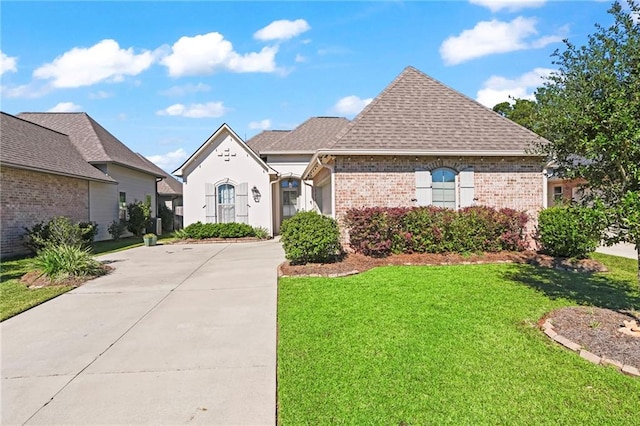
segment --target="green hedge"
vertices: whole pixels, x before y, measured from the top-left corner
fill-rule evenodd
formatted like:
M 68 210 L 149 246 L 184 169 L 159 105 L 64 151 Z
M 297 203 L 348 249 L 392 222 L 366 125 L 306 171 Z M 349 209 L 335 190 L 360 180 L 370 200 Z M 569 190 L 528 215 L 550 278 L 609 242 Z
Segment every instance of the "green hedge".
M 315 212 L 300 212 L 283 222 L 280 230 L 282 242 L 286 258 L 295 264 L 316 263 L 327 263 L 334 262 L 340 258 L 342 251 L 339 228 L 335 220 L 329 217 L 321 215 Z
M 585 258 L 599 246 L 605 224 L 605 215 L 601 209 L 570 205 L 568 206 L 556 206 L 548 208 L 540 212 L 537 233 L 536 237 L 540 245 L 541 251 L 552 256 L 566 257 Z
M 257 235 L 254 228 L 247 224 L 237 223 L 205 223 L 198 222 L 191 224 L 176 233 L 177 238 L 190 239 L 224 238 L 232 238 L 253 237 Z
M 346 212 L 345 223 L 349 231 L 350 244 L 354 251 L 370 256 L 386 256 L 393 253 L 495 252 L 502 250 L 520 251 L 527 247 L 525 233 L 528 217 L 526 213 L 510 209 L 497 209 L 481 206 L 468 207 L 457 211 L 430 206 L 413 208 L 383 208 L 379 207 L 352 209 Z

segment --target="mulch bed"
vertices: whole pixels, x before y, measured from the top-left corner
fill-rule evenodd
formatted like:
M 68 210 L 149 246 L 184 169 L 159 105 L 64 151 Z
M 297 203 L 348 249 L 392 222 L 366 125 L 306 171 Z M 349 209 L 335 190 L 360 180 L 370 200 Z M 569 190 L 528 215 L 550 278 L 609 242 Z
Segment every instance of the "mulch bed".
M 640 322 L 640 313 L 628 311 L 618 311 L 593 307 L 568 307 L 555 310 L 546 317 L 553 325 L 554 331 L 572 341 L 580 345 L 590 352 L 601 357 L 605 357 L 640 369 L 640 338 L 624 334 L 618 331 L 624 325 L 623 321 L 636 320 Z
M 98 275 L 77 277 L 78 276 L 73 276 L 60 280 L 52 280 L 40 271 L 30 271 L 21 277 L 20 282 L 32 289 L 55 286 L 66 286 L 77 287 L 90 280 L 109 273 L 114 268 L 105 264 L 100 265 L 104 273 Z
M 289 261 L 282 264 L 279 271 L 281 276 L 324 276 L 328 277 L 345 275 L 362 272 L 379 266 L 398 265 L 442 265 L 465 264 L 502 263 L 527 263 L 539 266 L 565 270 L 585 272 L 603 272 L 607 269 L 600 263 L 591 259 L 576 260 L 555 258 L 530 251 L 524 252 L 505 252 L 476 254 L 465 256 L 453 253 L 440 254 L 422 253 L 390 255 L 382 258 L 375 258 L 353 253 L 347 254 L 343 260 L 337 263 L 293 265 Z

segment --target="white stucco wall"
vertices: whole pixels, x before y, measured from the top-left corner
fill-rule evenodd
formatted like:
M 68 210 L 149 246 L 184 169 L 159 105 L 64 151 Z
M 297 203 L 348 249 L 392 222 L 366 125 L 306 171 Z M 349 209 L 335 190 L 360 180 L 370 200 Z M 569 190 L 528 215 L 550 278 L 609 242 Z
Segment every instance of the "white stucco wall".
M 249 152 L 242 141 L 238 141 L 229 132 L 223 131 L 214 139 L 209 141 L 201 153 L 184 169 L 183 180 L 184 227 L 196 222 L 206 222 L 206 201 L 205 192 L 207 183 L 218 185 L 227 180 L 232 184 L 237 186 L 242 183 L 247 183 L 249 188 L 248 205 L 248 224 L 255 227 L 264 227 L 273 235 L 271 205 L 270 201 L 272 197 L 269 175 L 267 171 Z M 251 190 L 254 186 L 259 190 L 261 197 L 259 203 L 254 200 Z
M 112 238 L 108 231 L 108 228 L 114 220 L 118 220 L 118 185 L 98 182 L 89 182 L 89 220 L 98 223 L 98 233 L 95 238 L 95 241 L 107 240 Z

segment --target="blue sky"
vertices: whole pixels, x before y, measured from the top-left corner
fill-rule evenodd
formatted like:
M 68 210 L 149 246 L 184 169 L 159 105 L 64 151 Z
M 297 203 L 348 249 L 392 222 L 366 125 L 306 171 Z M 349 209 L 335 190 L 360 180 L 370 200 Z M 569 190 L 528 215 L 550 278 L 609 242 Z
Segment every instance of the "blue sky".
M 313 2 L 222 2 L 204 1 L 182 2 L 61 2 L 1 1 L 1 110 L 11 114 L 27 111 L 85 111 L 136 152 L 141 153 L 170 172 L 199 147 L 222 123 L 227 122 L 240 136 L 247 139 L 264 129 L 290 129 L 312 116 L 354 116 L 409 64 L 489 107 L 509 97 L 529 97 L 553 67 L 551 55 L 567 37 L 573 44 L 584 45 L 596 22 L 608 26 L 612 20 L 606 12 L 612 3 L 597 1 L 504 0 L 473 0 L 465 1 Z

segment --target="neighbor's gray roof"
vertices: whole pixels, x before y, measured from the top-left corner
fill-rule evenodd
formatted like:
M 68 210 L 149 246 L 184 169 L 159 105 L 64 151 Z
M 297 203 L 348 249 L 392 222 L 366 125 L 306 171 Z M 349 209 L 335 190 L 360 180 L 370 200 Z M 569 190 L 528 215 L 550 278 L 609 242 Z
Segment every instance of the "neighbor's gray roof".
M 87 162 L 92 163 L 105 163 L 112 162 L 161 177 L 156 171 L 152 169 L 125 145 L 84 112 L 74 113 L 36 113 L 31 112 L 18 114 L 18 117 L 41 125 L 68 135 L 71 141 Z
M 319 149 L 328 147 L 332 142 L 338 133 L 350 123 L 348 119 L 341 117 L 312 117 L 307 120 L 281 138 L 272 142 L 270 145 L 262 149 L 260 153 L 271 152 L 305 152 L 312 153 Z
M 259 153 L 263 151 L 268 147 L 278 140 L 282 138 L 287 135 L 291 131 L 287 130 L 265 130 L 249 139 L 246 143 L 254 152 Z
M 155 170 L 158 174 L 162 174 L 165 178 L 157 183 L 157 190 L 158 194 L 163 195 L 182 195 L 183 193 L 182 183 L 166 172 L 150 160 L 139 153 L 136 154 L 151 168 Z
M 1 111 L 0 116 L 0 161 L 3 165 L 44 172 L 98 181 L 111 182 L 115 184 L 114 180 L 91 165 L 85 160 L 66 135 L 19 118 Z
M 341 150 L 368 150 L 452 152 L 524 152 L 535 140 L 540 140 L 539 136 L 525 128 L 503 117 L 473 100 L 441 83 L 412 67 L 408 67 L 388 86 L 347 126 L 341 131 L 330 145 L 328 151 Z

